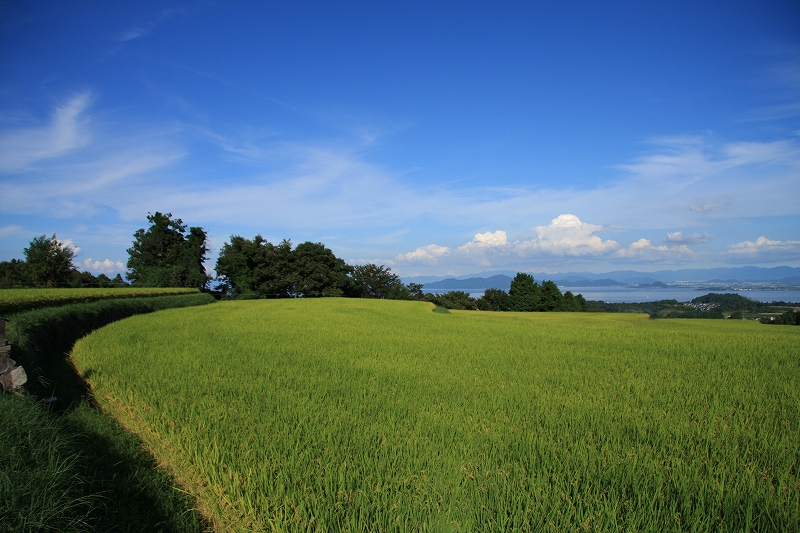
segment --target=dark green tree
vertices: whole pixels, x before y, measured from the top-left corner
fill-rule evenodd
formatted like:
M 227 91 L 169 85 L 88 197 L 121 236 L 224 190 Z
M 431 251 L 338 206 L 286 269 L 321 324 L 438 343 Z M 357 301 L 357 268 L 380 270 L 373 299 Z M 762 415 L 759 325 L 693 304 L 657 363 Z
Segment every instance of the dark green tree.
M 567 291 L 563 294 L 562 305 L 561 310 L 569 312 L 576 312 L 581 310 L 579 301 L 576 298 L 571 291 Z
M 534 280 L 532 275 L 524 273 L 517 273 L 510 286 L 509 294 L 512 305 L 512 310 L 517 311 L 535 311 L 539 309 L 540 301 L 540 287 Z
M 468 293 L 461 291 L 451 291 L 441 294 L 428 294 L 426 299 L 438 306 L 456 310 L 478 310 L 479 308 L 477 300 L 471 297 Z
M 537 310 L 547 312 L 562 310 L 563 301 L 563 297 L 561 292 L 556 283 L 551 280 L 542 281 L 540 292 L 540 298 Z
M 71 270 L 70 283 L 70 287 L 89 287 L 98 288 L 100 285 L 97 277 L 87 271 L 80 272 L 76 269 Z
M 210 279 L 205 270 L 204 264 L 208 250 L 206 242 L 207 235 L 201 227 L 191 227 L 186 234 L 187 228 L 181 219 L 172 219 L 172 213 L 162 214 L 158 212 L 146 216 L 151 226 L 146 230 L 141 228 L 135 232 L 133 246 L 128 249 L 129 256 L 127 277 L 135 286 L 162 287 L 190 287 L 205 288 Z
M 365 265 L 358 265 L 353 268 L 352 277 L 354 284 L 354 295 L 365 298 L 407 299 L 408 290 L 397 275 L 391 272 L 391 269 L 382 265 L 367 264 Z
M 788 325 L 800 325 L 800 312 L 796 312 L 792 310 L 788 310 L 783 313 L 772 322 L 773 324 Z
M 72 263 L 75 253 L 72 247 L 58 240 L 54 234 L 49 238 L 42 235 L 31 240 L 29 246 L 24 249 L 28 273 L 33 282 L 37 285 L 50 287 L 65 286 L 69 284 L 74 267 Z
M 331 250 L 327 248 L 321 243 L 304 242 L 296 247 L 292 254 L 292 260 L 294 279 L 293 293 L 297 296 L 309 297 L 330 296 L 343 296 L 349 289 L 352 281 L 349 275 L 352 269 L 345 261 L 335 256 Z
M 504 311 L 511 311 L 513 307 L 512 299 L 508 293 L 502 289 L 490 288 L 485 291 L 483 296 L 478 299 L 478 306 L 481 310 Z
M 225 243 L 220 252 L 215 268 L 219 280 L 223 282 L 223 288 L 235 296 L 270 298 L 283 298 L 292 296 L 297 277 L 294 273 L 291 243 L 286 239 L 276 246 L 258 234 L 252 240 L 237 236 L 232 236 L 229 243 Z
M 416 283 L 410 283 L 405 287 L 407 287 L 410 299 L 419 300 L 423 299 L 424 295 L 423 290 L 424 284 Z
M 4 261 L 0 262 L 0 288 L 18 288 L 29 287 L 34 284 L 29 272 L 27 263 L 22 260 L 13 259 L 10 261 Z

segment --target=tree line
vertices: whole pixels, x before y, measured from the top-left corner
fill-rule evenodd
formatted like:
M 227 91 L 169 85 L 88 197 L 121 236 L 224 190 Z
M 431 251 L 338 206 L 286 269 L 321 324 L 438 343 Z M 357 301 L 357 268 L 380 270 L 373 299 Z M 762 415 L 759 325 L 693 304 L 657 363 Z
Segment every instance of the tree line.
M 424 294 L 422 298 L 447 309 L 499 311 L 545 312 L 553 311 L 568 312 L 578 312 L 587 311 L 587 302 L 581 294 L 574 295 L 570 290 L 562 294 L 556 283 L 550 280 L 545 280 L 541 284 L 537 283 L 531 275 L 526 273 L 517 273 L 511 284 L 509 291 L 491 288 L 486 290 L 482 296 L 476 299 L 471 297 L 468 293 L 460 291 L 452 291 L 441 294 Z
M 31 240 L 28 247 L 24 249 L 25 260 L 14 259 L 0 262 L 0 288 L 57 287 L 119 287 L 128 286 L 119 273 L 112 279 L 102 273 L 96 276 L 87 271 L 80 272 L 73 262 L 75 252 L 72 247 L 61 241 L 53 234 L 50 238 L 45 235 L 37 236 Z
M 427 301 L 449 309 L 509 311 L 586 311 L 587 303 L 581 294 L 562 293 L 553 281 L 536 282 L 530 274 L 520 273 L 515 277 L 508 292 L 498 289 L 489 289 L 477 300 L 465 292 L 453 291 L 443 294 L 424 294 L 422 284 L 406 284 L 386 266 L 373 264 L 349 265 L 321 243 L 304 242 L 294 247 L 288 239 L 274 245 L 259 235 L 251 239 L 234 235 L 223 245 L 215 266 L 217 277 L 213 280 L 205 270 L 204 262 L 208 259 L 207 233 L 200 227 L 189 227 L 170 213 L 157 213 L 146 216 L 150 227 L 137 230 L 130 248 L 126 277 L 132 286 L 149 287 L 193 287 L 208 291 L 212 281 L 218 282 L 214 291 L 231 298 L 345 297 Z M 73 265 L 74 249 L 53 237 L 37 236 L 24 251 L 26 259 L 0 263 L 0 287 L 100 287 L 128 285 L 119 274 L 113 280 L 102 274 L 96 277 L 88 272 L 81 272 Z

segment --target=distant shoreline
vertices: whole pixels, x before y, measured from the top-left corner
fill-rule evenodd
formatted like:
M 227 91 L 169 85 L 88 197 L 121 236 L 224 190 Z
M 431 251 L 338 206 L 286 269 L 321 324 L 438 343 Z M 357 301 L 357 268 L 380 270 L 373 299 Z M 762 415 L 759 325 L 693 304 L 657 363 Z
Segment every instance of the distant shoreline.
M 735 293 L 760 302 L 767 303 L 774 301 L 796 302 L 800 301 L 800 289 L 763 288 L 759 289 L 745 288 L 735 289 L 731 288 L 713 289 L 702 287 L 676 287 L 672 286 L 665 288 L 615 287 L 573 287 L 558 285 L 562 292 L 570 291 L 574 294 L 582 294 L 586 300 L 603 301 L 609 303 L 634 303 L 673 299 L 682 302 L 687 302 L 699 296 L 710 293 Z M 452 291 L 460 291 L 469 293 L 473 298 L 478 298 L 484 294 L 485 289 L 462 288 L 442 289 L 438 288 L 428 289 L 423 288 L 424 293 L 440 294 Z

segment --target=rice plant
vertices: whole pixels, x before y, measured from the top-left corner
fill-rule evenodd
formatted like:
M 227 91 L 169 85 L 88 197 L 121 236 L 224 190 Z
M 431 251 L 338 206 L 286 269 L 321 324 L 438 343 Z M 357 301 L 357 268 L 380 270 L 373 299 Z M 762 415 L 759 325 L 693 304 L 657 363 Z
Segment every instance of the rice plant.
M 741 321 L 653 321 L 642 315 L 561 313 L 432 312 L 432 305 L 418 302 L 335 299 L 239 301 L 134 317 L 101 329 L 76 344 L 72 358 L 89 379 L 100 404 L 140 437 L 183 486 L 197 497 L 203 512 L 221 531 L 797 531 L 800 515 L 800 329 L 768 328 Z

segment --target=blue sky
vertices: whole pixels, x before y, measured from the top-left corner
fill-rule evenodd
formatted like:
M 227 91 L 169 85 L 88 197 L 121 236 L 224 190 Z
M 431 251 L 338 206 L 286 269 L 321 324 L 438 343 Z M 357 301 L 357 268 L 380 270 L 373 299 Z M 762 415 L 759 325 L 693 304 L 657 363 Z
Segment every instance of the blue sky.
M 680 269 L 722 266 L 800 266 L 800 5 L 795 2 L 245 2 L 4 2 L 0 2 L 0 261 L 23 257 L 23 249 L 34 236 L 53 233 L 77 249 L 76 266 L 97 273 L 123 272 L 134 230 L 147 226 L 147 212 L 167 212 L 209 232 L 212 268 L 222 244 L 232 235 L 323 242 L 347 262 L 385 264 L 402 276 L 463 274 L 500 269 L 543 272 Z

